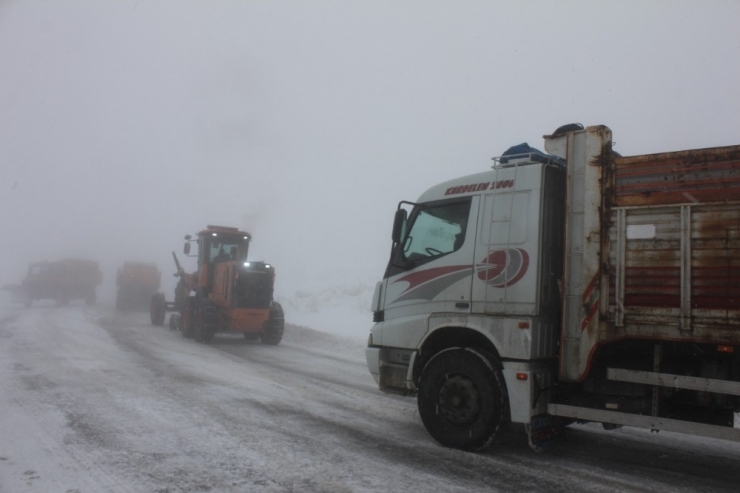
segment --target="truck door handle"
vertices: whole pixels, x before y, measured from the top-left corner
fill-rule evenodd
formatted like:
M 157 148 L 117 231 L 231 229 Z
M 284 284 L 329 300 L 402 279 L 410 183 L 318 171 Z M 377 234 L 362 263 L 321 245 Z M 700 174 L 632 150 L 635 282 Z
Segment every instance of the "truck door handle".
M 461 309 L 466 309 L 470 307 L 470 304 L 466 302 L 460 302 L 456 303 L 455 307 Z

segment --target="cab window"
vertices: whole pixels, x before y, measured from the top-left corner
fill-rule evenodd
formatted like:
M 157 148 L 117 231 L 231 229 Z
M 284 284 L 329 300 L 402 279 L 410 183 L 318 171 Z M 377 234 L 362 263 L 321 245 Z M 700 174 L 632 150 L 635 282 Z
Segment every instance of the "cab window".
M 462 201 L 448 202 L 435 205 L 419 205 L 412 212 L 408 234 L 403 244 L 403 255 L 404 259 L 417 265 L 421 262 L 446 255 L 460 249 L 463 245 L 466 233 L 471 201 L 469 199 Z

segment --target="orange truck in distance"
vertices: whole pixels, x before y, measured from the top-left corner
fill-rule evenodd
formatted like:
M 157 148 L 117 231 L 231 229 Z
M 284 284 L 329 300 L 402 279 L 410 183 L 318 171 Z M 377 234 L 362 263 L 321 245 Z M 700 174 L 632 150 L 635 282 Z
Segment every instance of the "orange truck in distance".
M 148 309 L 151 298 L 156 291 L 160 288 L 161 273 L 155 264 L 129 261 L 125 261 L 123 265 L 118 271 L 116 281 L 117 285 L 116 310 L 132 310 L 145 311 Z

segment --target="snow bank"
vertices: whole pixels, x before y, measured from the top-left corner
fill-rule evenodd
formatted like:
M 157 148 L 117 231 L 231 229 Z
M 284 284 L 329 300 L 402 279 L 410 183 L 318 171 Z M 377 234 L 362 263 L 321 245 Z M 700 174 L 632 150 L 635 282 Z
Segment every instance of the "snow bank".
M 342 284 L 325 287 L 302 288 L 291 293 L 277 294 L 276 299 L 284 308 L 287 323 L 308 327 L 321 331 L 354 339 L 366 340 L 372 324 L 372 314 L 370 307 L 375 286 L 365 283 L 355 283 L 353 284 Z

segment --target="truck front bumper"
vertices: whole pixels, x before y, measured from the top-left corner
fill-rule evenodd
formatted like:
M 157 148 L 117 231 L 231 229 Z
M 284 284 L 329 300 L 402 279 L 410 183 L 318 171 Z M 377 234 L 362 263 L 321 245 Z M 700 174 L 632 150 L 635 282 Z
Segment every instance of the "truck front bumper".
M 366 357 L 368 369 L 378 385 L 380 390 L 387 393 L 406 395 L 415 393 L 416 389 L 412 375 L 412 370 L 417 352 L 412 350 L 386 347 L 368 346 L 366 350 Z
M 380 347 L 367 347 L 365 351 L 367 366 L 377 385 L 379 383 L 380 365 Z

